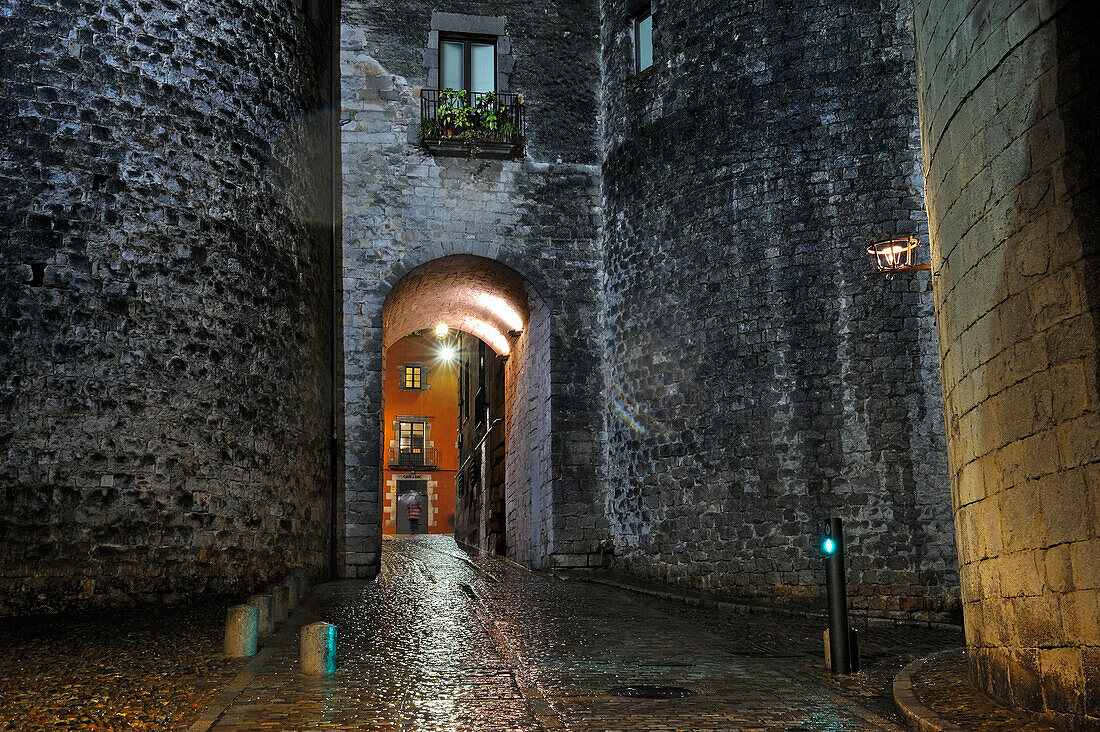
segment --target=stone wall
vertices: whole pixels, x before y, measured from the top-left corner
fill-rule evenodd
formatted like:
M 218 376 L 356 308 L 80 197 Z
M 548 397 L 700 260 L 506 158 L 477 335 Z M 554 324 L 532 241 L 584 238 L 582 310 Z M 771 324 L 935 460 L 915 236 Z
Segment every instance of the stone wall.
M 1096 55 L 1092 47 L 1098 32 L 1094 3 L 921 0 L 916 10 L 922 129 L 934 263 L 940 274 L 935 287 L 966 632 L 973 672 L 986 689 L 1002 700 L 1088 726 L 1100 723 L 1100 424 L 1097 393 L 1100 292 L 1098 277 L 1098 173 L 1095 116 L 1100 104 Z
M 459 465 L 464 467 L 456 481 L 464 510 L 456 515 L 455 536 L 458 541 L 474 549 L 487 553 L 514 557 L 511 527 L 507 526 L 506 487 L 506 457 L 508 449 L 525 454 L 531 452 L 530 435 L 522 435 L 519 440 L 506 445 L 506 431 L 503 422 L 507 420 L 510 407 L 506 401 L 505 359 L 498 357 L 491 348 L 472 335 L 460 332 L 456 340 L 458 347 L 457 365 L 460 382 L 459 399 Z M 507 360 L 513 363 L 525 357 L 514 350 Z M 527 495 L 510 496 L 512 501 L 526 502 Z M 548 372 L 544 363 L 539 371 Z M 541 437 L 549 443 L 549 434 Z
M 554 545 L 552 460 L 551 379 L 549 370 L 540 365 L 550 362 L 550 314 L 546 305 L 533 289 L 528 287 L 528 299 L 530 314 L 527 331 L 517 341 L 505 366 L 506 390 L 506 445 L 529 445 L 528 449 L 507 451 L 505 471 L 505 521 L 509 558 L 534 569 L 544 568 L 548 560 L 541 548 Z M 601 524 L 595 527 L 599 531 L 606 527 Z M 566 526 L 566 535 L 574 527 Z
M 610 411 L 608 512 L 618 567 L 684 585 L 770 600 L 823 596 L 819 530 L 831 513 L 846 520 L 851 604 L 859 611 L 896 617 L 941 620 L 956 617 L 958 595 L 929 272 L 886 278 L 872 273 L 864 248 L 877 238 L 910 234 L 926 239 L 916 111 L 911 4 L 890 0 L 875 4 L 805 0 L 777 5 L 702 0 L 654 4 L 654 67 L 635 75 L 631 19 L 639 3 L 610 0 L 602 4 L 605 137 L 604 190 Z
M 345 329 L 347 404 L 347 497 L 345 571 L 349 576 L 372 576 L 378 568 L 378 411 L 381 394 L 381 310 L 390 288 L 416 266 L 451 254 L 473 254 L 501 262 L 522 275 L 546 302 L 549 315 L 550 417 L 552 424 L 551 472 L 554 478 L 555 521 L 562 522 L 553 544 L 539 547 L 547 561 L 585 565 L 600 552 L 602 534 L 589 508 L 602 493 L 606 471 L 599 447 L 603 439 L 603 390 L 600 357 L 602 260 L 597 237 L 599 184 L 596 103 L 599 75 L 596 3 L 592 2 L 454 2 L 441 6 L 422 0 L 397 4 L 380 0 L 350 0 L 343 5 L 342 76 Z M 528 145 L 522 160 L 497 160 L 432 157 L 418 145 L 419 93 L 432 75 L 440 29 L 499 28 L 510 55 L 509 89 L 525 95 Z
M 246 590 L 293 565 L 306 565 L 316 577 L 327 570 L 330 542 L 330 299 L 331 283 L 330 118 L 322 112 L 329 94 L 330 29 L 325 3 L 312 3 L 313 17 L 297 1 L 179 3 L 161 0 L 138 3 L 14 1 L 0 7 L 0 96 L 5 131 L 0 138 L 0 222 L 0 612 L 48 611 L 83 605 L 168 600 L 203 591 Z

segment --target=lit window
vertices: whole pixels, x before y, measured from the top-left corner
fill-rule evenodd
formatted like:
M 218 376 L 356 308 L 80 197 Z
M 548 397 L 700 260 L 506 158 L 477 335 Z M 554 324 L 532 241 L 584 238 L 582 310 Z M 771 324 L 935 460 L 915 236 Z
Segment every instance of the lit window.
M 653 62 L 652 33 L 652 15 L 648 12 L 635 18 L 634 25 L 635 66 L 636 72 L 640 72 L 652 66 Z
M 426 424 L 422 421 L 403 421 L 398 421 L 398 445 L 401 464 L 421 464 L 424 453 Z
M 406 364 L 402 366 L 401 381 L 401 385 L 403 389 L 420 390 L 424 388 L 423 375 L 424 370 L 422 365 L 418 364 Z
M 439 46 L 440 87 L 444 89 L 465 90 L 473 94 L 496 92 L 496 75 L 495 60 L 496 54 L 495 39 L 453 36 L 441 38 Z

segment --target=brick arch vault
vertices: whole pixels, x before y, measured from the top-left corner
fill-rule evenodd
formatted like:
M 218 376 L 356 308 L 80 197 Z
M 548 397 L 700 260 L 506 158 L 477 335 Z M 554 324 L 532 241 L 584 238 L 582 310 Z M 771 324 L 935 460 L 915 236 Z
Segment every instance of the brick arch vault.
M 597 358 L 589 342 L 577 338 L 583 309 L 563 307 L 562 276 L 507 253 L 492 258 L 488 250 L 471 244 L 461 253 L 433 257 L 431 252 L 409 257 L 379 273 L 375 286 L 346 293 L 345 302 L 356 302 L 365 327 L 349 335 L 345 327 L 346 484 L 340 523 L 339 562 L 343 576 L 372 577 L 380 566 L 383 510 L 379 488 L 383 465 L 384 349 L 410 332 L 430 328 L 440 322 L 481 339 L 500 356 L 505 356 L 504 430 L 506 435 L 505 522 L 508 557 L 533 569 L 601 563 L 605 547 L 596 506 L 603 502 L 601 387 Z

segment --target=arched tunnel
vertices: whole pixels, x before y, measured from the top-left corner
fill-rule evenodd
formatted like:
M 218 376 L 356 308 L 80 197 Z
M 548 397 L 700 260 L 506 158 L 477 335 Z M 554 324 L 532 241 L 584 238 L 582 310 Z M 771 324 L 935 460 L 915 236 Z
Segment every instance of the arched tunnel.
M 402 491 L 423 490 L 428 516 L 424 525 L 437 533 L 451 528 L 437 513 L 448 512 L 447 497 L 454 495 L 453 518 L 449 519 L 458 540 L 529 566 L 544 566 L 551 541 L 550 468 L 550 312 L 538 291 L 520 274 L 496 260 L 470 255 L 455 255 L 433 260 L 411 270 L 392 288 L 383 305 L 382 322 L 384 419 L 381 430 L 384 469 L 381 494 L 383 534 L 405 527 L 406 507 L 398 502 Z M 409 353 L 423 353 L 415 362 L 424 372 L 422 386 L 393 388 L 392 379 L 400 379 Z M 425 461 L 415 450 L 430 451 L 431 470 L 418 472 L 414 469 Z M 457 435 L 451 436 L 451 411 L 457 412 Z M 435 346 L 446 349 L 446 358 L 436 355 Z M 420 394 L 426 386 L 438 393 Z M 397 359 L 395 349 L 406 355 Z M 412 391 L 417 401 L 407 399 Z

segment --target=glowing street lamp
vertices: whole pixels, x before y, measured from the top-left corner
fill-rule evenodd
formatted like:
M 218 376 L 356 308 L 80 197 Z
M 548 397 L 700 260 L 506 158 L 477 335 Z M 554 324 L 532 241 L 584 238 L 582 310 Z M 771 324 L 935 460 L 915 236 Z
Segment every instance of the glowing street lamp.
M 931 269 L 931 264 L 913 264 L 913 252 L 919 245 L 919 240 L 911 235 L 907 237 L 889 239 L 877 242 L 867 248 L 867 252 L 872 255 L 875 269 L 888 275 L 899 272 L 926 270 Z

